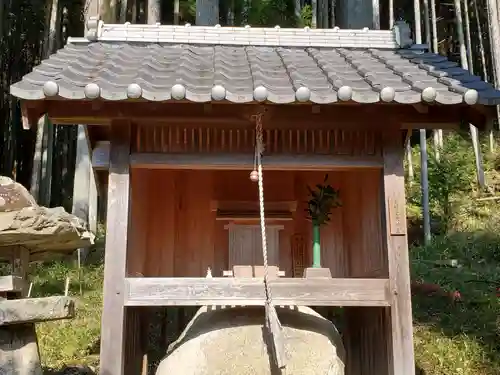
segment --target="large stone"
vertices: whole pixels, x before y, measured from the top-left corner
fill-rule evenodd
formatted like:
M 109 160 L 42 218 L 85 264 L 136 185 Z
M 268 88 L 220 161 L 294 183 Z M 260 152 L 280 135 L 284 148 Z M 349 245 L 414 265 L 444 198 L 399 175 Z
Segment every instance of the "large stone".
M 41 366 L 34 323 L 10 326 L 0 326 L 0 375 L 43 375 Z
M 202 307 L 190 322 L 177 341 L 168 348 L 167 355 L 159 364 L 156 375 L 276 375 L 276 371 L 271 369 L 267 346 L 264 341 L 265 333 L 263 329 L 264 319 L 264 307 L 242 307 L 226 308 Z M 308 307 L 295 307 L 291 308 L 276 308 L 283 328 L 286 356 L 286 365 L 285 374 L 315 375 L 319 374 L 330 375 L 344 375 L 345 352 L 340 335 L 333 324 Z
M 38 206 L 34 199 L 22 185 L 5 176 L 0 176 L 0 259 L 11 260 L 11 247 L 22 246 L 30 251 L 30 260 L 34 261 L 46 258 L 47 253 L 71 254 L 75 249 L 90 246 L 94 240 L 94 235 L 88 231 L 86 223 L 77 217 L 68 213 L 61 207 L 49 208 Z

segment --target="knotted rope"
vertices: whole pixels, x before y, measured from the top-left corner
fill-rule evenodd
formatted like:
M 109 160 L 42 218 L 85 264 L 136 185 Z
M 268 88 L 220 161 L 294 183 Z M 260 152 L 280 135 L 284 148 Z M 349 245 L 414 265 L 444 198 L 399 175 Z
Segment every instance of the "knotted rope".
M 284 346 L 281 332 L 282 328 L 275 308 L 272 301 L 271 289 L 269 283 L 268 256 L 265 218 L 264 195 L 262 157 L 264 151 L 264 147 L 262 125 L 263 112 L 253 116 L 256 124 L 256 135 L 255 158 L 257 166 L 259 202 L 261 232 L 264 273 L 264 283 L 266 299 L 265 304 L 265 313 L 266 327 L 269 333 L 271 344 L 271 351 L 274 357 L 276 366 L 280 369 L 285 368 L 284 355 Z

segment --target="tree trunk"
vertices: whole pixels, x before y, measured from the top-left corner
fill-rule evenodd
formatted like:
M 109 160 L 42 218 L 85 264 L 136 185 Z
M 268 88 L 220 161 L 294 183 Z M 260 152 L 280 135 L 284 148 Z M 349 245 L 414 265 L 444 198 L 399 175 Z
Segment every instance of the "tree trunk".
M 380 5 L 379 0 L 372 0 L 372 29 L 379 30 L 380 28 Z
M 430 10 L 432 29 L 432 52 L 436 53 L 440 53 L 438 51 L 438 43 L 437 26 L 436 5 L 436 4 L 435 0 L 430 0 Z
M 115 23 L 117 22 L 116 11 L 116 0 L 101 0 L 100 5 L 101 3 L 100 10 L 100 16 L 102 20 L 106 23 Z
M 467 52 L 465 43 L 465 39 L 463 29 L 463 22 L 461 6 L 461 0 L 454 0 L 454 4 L 458 37 L 460 48 L 460 56 L 462 68 L 466 70 L 470 70 L 471 68 L 468 63 L 467 58 Z M 477 177 L 478 182 L 481 188 L 485 188 L 485 180 L 484 171 L 482 163 L 480 147 L 479 144 L 477 128 L 473 125 L 469 124 L 474 153 L 475 154 Z M 469 54 L 472 52 L 468 50 Z
M 493 67 L 493 81 L 497 90 L 500 86 L 500 45 L 498 42 L 500 39 L 500 27 L 499 22 L 500 2 L 493 0 L 487 0 L 487 4 L 489 25 L 489 33 Z M 497 117 L 500 118 L 500 106 L 497 106 Z
M 131 23 L 134 24 L 138 23 L 138 0 L 133 0 L 129 2 L 131 17 Z
M 421 44 L 422 42 L 421 21 L 420 0 L 415 0 L 413 1 L 414 7 L 414 13 L 415 23 L 414 27 L 415 33 L 415 43 L 417 44 Z
M 431 46 L 431 32 L 430 19 L 429 4 L 429 0 L 425 0 L 423 1 L 424 9 L 425 29 L 425 38 L 426 42 L 429 47 Z
M 495 84 L 495 79 L 491 80 L 489 78 L 487 69 L 485 52 L 481 22 L 478 7 L 477 0 L 473 0 L 474 11 L 476 18 L 477 32 L 479 43 L 480 55 L 481 63 L 483 78 L 485 82 L 494 82 Z M 489 151 L 493 152 L 495 148 L 495 141 L 493 133 L 493 130 L 489 130 L 488 139 L 489 137 Z M 497 120 L 500 124 L 500 119 L 499 112 L 497 106 Z M 489 16 L 488 18 L 488 22 L 489 24 Z M 487 24 L 487 30 L 489 25 Z
M 120 12 L 119 19 L 122 24 L 126 22 L 127 18 L 128 1 L 126 0 L 121 0 L 120 3 Z
M 148 0 L 148 4 L 147 21 L 148 24 L 153 24 L 160 23 L 161 21 L 160 17 L 161 5 L 161 1 L 159 0 Z
M 322 28 L 326 28 L 325 29 L 329 28 L 329 0 L 322 0 L 322 6 L 321 10 L 322 18 Z
M 470 23 L 470 19 L 468 5 L 468 0 L 464 0 L 464 4 L 465 26 L 465 34 L 466 48 L 468 52 L 467 55 L 467 59 L 469 70 L 472 74 L 474 70 L 472 56 L 472 45 L 471 38 Z
M 50 199 L 53 145 L 53 130 L 46 115 L 39 119 L 37 126 L 37 136 L 36 138 L 31 183 L 31 193 L 39 204 L 50 205 Z M 58 47 L 60 24 L 60 16 L 58 0 L 48 0 L 46 3 L 45 28 L 46 27 L 44 35 L 42 58 L 47 59 L 50 54 L 55 52 Z
M 406 155 L 408 166 L 408 179 L 410 183 L 413 182 L 414 178 L 414 173 L 412 155 L 412 151 L 410 142 L 410 138 L 408 138 L 408 142 L 406 144 Z
M 174 0 L 174 16 L 173 21 L 174 19 L 174 25 L 179 25 L 180 15 L 180 0 Z M 228 20 L 232 19 L 230 18 L 232 17 L 228 16 Z M 228 22 L 232 25 L 233 22 L 231 21 Z M 233 10 L 228 11 L 232 14 Z M 232 7 L 233 9 L 234 7 L 234 3 Z
M 331 28 L 332 28 L 336 26 L 336 15 L 335 10 L 336 4 L 336 0 L 330 0 L 331 2 L 330 8 L 331 14 L 330 13 L 331 21 Z M 299 1 L 300 3 L 300 0 L 296 0 Z
M 219 23 L 219 4 L 218 0 L 196 0 L 196 26 L 213 26 Z
M 394 0 L 389 0 L 389 28 L 392 29 L 394 25 Z
M 433 133 L 434 152 L 436 160 L 439 161 L 440 159 L 440 147 L 441 149 L 440 142 L 440 137 L 439 130 L 435 130 Z
M 312 15 L 311 24 L 311 28 L 317 28 L 317 23 L 318 5 L 317 0 L 311 0 L 311 7 Z

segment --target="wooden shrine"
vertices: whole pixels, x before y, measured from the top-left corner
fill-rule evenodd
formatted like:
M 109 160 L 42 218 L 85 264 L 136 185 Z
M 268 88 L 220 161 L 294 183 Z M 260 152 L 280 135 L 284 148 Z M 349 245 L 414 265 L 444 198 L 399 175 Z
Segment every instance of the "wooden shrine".
M 135 25 L 107 25 L 91 19 L 86 38 L 69 39 L 68 45 L 10 88 L 12 94 L 21 99 L 26 127 L 46 112 L 54 124 L 87 124 L 92 147 L 107 145 L 109 153 L 93 150 L 101 159 L 92 161 L 102 173 L 109 173 L 104 293 L 100 375 L 139 374 L 144 353 L 141 312 L 152 306 L 265 305 L 265 292 L 261 276 L 252 270 L 246 277 L 230 277 L 235 266 L 262 266 L 259 224 L 259 198 L 257 185 L 248 178 L 255 162 L 256 116 L 262 116 L 264 190 L 269 264 L 281 271 L 270 282 L 275 305 L 345 306 L 347 323 L 343 336 L 347 354 L 346 375 L 414 375 L 414 361 L 408 247 L 406 234 L 403 144 L 411 129 L 457 129 L 468 122 L 482 129 L 489 125 L 500 97 L 499 92 L 443 57 L 426 52 L 425 46 L 413 46 L 407 25 L 399 23 L 391 30 L 316 30 Z M 330 184 L 339 191 L 341 205 L 331 211 L 331 221 L 321 227 L 321 266 L 329 271 L 329 277 L 303 278 L 313 261 L 312 226 L 306 215 L 308 188 L 322 183 L 326 173 Z

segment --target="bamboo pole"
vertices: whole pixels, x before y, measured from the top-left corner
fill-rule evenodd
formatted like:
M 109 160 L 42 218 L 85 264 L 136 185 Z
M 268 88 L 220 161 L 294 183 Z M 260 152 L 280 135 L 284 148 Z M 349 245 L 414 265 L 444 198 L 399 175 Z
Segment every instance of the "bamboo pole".
M 425 21 L 424 19 L 425 25 L 425 37 L 426 43 L 430 49 L 431 43 L 431 32 L 430 19 L 429 4 L 429 0 L 423 0 L 424 10 L 424 15 Z
M 436 4 L 435 0 L 430 0 L 430 10 L 432 30 L 432 50 L 434 53 L 438 53 L 438 43 L 437 26 L 436 5 Z
M 408 140 L 405 146 L 406 150 L 406 155 L 408 166 L 408 179 L 410 183 L 413 182 L 414 178 L 414 172 L 412 156 L 412 150 L 410 141 L 410 137 L 408 137 Z
M 435 130 L 434 132 L 433 130 L 433 135 L 434 153 L 435 157 L 438 162 L 440 159 L 440 151 L 441 147 L 440 142 L 440 136 L 439 131 L 441 130 Z
M 431 236 L 430 229 L 429 191 L 427 163 L 428 157 L 427 151 L 426 130 L 421 128 L 419 132 L 420 136 L 420 145 L 421 167 L 421 179 L 422 201 L 422 211 L 424 223 L 424 239 L 427 244 L 430 240 Z M 416 44 L 421 44 L 422 42 L 421 20 L 420 5 L 419 0 L 414 0 L 415 38 Z
M 432 52 L 437 53 L 437 34 L 435 7 L 435 0 L 432 1 L 432 10 L 429 9 L 429 0 L 424 0 L 424 6 L 425 28 L 425 37 L 427 45 Z M 434 154 L 437 160 L 440 161 L 440 150 L 441 146 L 440 141 L 441 137 L 439 129 L 433 131 L 433 144 Z M 431 27 L 431 17 L 432 19 L 432 30 Z M 436 42 L 433 41 L 436 40 Z
M 500 88 L 500 43 L 498 42 L 500 39 L 500 23 L 499 25 L 500 2 L 496 0 L 487 0 L 487 4 L 489 27 L 489 34 L 492 57 L 493 69 L 493 77 L 496 89 Z M 500 106 L 497 106 L 497 117 L 500 118 Z
M 372 28 L 376 30 L 379 30 L 380 28 L 380 7 L 379 0 L 372 0 Z
M 465 34 L 466 48 L 468 52 L 467 55 L 467 59 L 469 70 L 472 74 L 474 70 L 473 66 L 472 51 L 471 33 L 470 28 L 470 20 L 468 4 L 468 0 L 464 0 L 464 4 L 465 26 Z
M 415 32 L 415 40 L 416 44 L 421 44 L 422 42 L 421 20 L 420 1 L 421 0 L 415 0 L 413 1 L 414 7 L 414 12 L 415 26 L 414 24 Z
M 428 169 L 427 145 L 426 140 L 426 130 L 421 128 L 419 132 L 420 134 L 421 160 L 421 170 L 422 180 L 421 184 L 422 192 L 422 200 L 423 220 L 424 238 L 425 244 L 429 244 L 431 240 L 430 218 L 429 197 Z
M 487 70 L 485 50 L 484 45 L 482 29 L 479 10 L 478 7 L 477 0 L 473 0 L 474 11 L 476 18 L 477 34 L 478 34 L 480 54 L 482 71 L 484 81 L 486 82 L 490 81 L 495 82 L 495 79 L 491 80 L 489 79 L 489 75 Z M 490 152 L 493 152 L 495 148 L 495 142 L 493 132 L 490 128 L 489 133 L 489 148 Z M 500 124 L 500 118 L 498 115 L 498 109 L 497 111 L 497 118 Z M 487 29 L 489 26 L 489 16 L 487 22 Z
M 463 69 L 471 71 L 472 67 L 468 65 L 467 51 L 465 41 L 463 26 L 463 21 L 461 5 L 461 0 L 454 0 L 455 14 L 456 19 L 457 29 L 460 51 L 460 56 L 461 64 Z M 477 128 L 473 125 L 469 124 L 476 164 L 476 171 L 478 183 L 481 188 L 485 188 L 485 179 L 481 156 L 481 152 L 479 144 Z M 471 52 L 469 50 L 469 55 Z
M 394 0 L 389 0 L 389 27 L 391 30 L 394 26 Z

